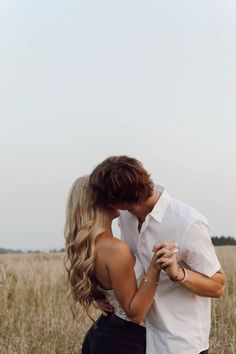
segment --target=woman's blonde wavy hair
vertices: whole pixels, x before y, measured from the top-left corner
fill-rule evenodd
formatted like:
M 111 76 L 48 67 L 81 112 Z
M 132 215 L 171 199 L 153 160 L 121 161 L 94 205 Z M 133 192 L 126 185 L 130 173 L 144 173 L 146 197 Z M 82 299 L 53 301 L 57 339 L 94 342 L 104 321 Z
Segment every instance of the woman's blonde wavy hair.
M 82 311 L 86 313 L 91 318 L 89 314 L 89 309 L 93 299 L 102 297 L 103 295 L 97 288 L 94 273 L 95 245 L 95 240 L 97 236 L 106 230 L 109 224 L 109 219 L 108 214 L 103 208 L 94 206 L 93 202 L 92 191 L 89 184 L 89 176 L 85 176 L 77 179 L 73 184 L 69 194 L 66 211 L 65 235 L 66 249 L 65 265 L 68 275 L 71 293 L 72 303 L 71 307 L 74 318 Z

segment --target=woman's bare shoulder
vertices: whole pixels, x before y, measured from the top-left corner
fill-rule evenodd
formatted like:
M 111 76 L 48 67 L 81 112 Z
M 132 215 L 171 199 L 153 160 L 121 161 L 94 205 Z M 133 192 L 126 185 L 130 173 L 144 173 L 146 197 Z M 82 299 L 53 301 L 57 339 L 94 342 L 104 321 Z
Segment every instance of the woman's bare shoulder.
M 130 250 L 130 249 L 127 243 L 122 240 L 119 239 L 115 237 L 113 237 L 112 243 L 112 247 L 113 247 L 119 250 L 124 251 L 129 251 L 127 252 L 131 253 Z
M 132 255 L 129 247 L 128 244 L 121 240 L 115 237 L 105 237 L 102 239 L 100 239 L 99 244 L 100 248 L 102 248 L 104 252 L 106 252 L 110 257 L 111 255 L 114 257 L 132 257 Z
M 110 245 L 109 254 L 109 263 L 112 264 L 114 263 L 117 264 L 127 264 L 133 265 L 133 256 L 128 245 L 128 244 L 121 240 L 114 238 L 113 239 Z

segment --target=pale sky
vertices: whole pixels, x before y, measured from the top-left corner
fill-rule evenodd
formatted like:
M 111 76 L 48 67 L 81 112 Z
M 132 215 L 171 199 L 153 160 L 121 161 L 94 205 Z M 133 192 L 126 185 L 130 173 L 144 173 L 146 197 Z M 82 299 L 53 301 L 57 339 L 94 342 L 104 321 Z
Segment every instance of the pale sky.
M 0 210 L 0 247 L 19 249 L 60 248 L 64 246 L 63 230 L 65 219 L 65 207 L 68 191 L 75 178 L 88 173 L 102 160 L 110 155 L 126 154 L 138 158 L 151 173 L 155 182 L 164 186 L 173 197 L 180 199 L 200 210 L 209 219 L 212 235 L 236 235 L 235 205 L 236 201 L 236 95 L 236 4 L 234 0 L 154 0 L 150 1 L 70 0 L 0 0 Z

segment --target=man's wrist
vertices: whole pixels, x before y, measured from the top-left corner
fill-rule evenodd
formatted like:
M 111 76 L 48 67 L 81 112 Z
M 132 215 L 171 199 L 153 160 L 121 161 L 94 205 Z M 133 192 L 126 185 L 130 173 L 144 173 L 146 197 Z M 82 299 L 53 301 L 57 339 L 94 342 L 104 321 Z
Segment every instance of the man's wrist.
M 180 266 L 178 266 L 178 269 L 175 277 L 171 277 L 170 279 L 175 282 L 185 283 L 184 282 L 186 281 L 187 275 L 187 271 L 184 267 Z

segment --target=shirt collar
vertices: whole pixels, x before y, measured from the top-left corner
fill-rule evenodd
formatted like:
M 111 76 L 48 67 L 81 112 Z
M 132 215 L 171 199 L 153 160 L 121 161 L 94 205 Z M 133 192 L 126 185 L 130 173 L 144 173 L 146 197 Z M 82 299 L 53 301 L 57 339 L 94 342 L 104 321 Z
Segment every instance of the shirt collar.
M 152 217 L 157 221 L 160 223 L 161 223 L 165 213 L 171 201 L 171 197 L 170 196 L 165 189 L 161 186 L 157 185 L 156 188 L 157 191 L 161 193 L 161 194 L 157 202 L 154 207 L 150 213 L 151 217 Z

